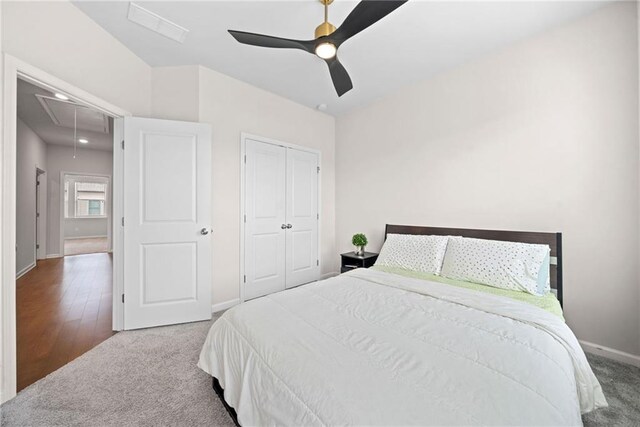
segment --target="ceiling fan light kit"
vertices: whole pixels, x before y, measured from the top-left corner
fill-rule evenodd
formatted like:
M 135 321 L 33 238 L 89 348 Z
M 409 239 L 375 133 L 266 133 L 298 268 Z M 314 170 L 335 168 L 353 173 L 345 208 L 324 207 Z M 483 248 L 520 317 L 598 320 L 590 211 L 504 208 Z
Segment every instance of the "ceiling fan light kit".
M 319 0 L 324 6 L 324 21 L 315 30 L 315 40 L 300 40 L 288 39 L 240 31 L 229 30 L 230 34 L 240 43 L 261 47 L 299 49 L 316 55 L 327 63 L 334 86 L 339 97 L 353 88 L 351 78 L 344 67 L 337 58 L 337 53 L 339 46 L 350 38 L 362 31 L 392 12 L 408 0 L 362 0 L 349 14 L 341 26 L 337 28 L 328 21 L 328 7 L 334 0 Z
M 316 46 L 315 51 L 316 55 L 323 59 L 329 59 L 335 57 L 337 52 L 337 48 L 332 43 L 326 42 L 325 43 L 321 43 Z

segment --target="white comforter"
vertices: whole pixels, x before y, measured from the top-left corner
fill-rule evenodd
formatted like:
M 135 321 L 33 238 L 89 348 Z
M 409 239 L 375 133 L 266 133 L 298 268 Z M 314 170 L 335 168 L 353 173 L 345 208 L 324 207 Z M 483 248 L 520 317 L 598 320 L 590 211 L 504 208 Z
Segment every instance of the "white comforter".
M 225 399 L 236 411 L 241 425 L 486 425 L 581 425 L 581 414 L 606 405 L 604 395 L 573 333 L 558 317 L 526 303 L 442 284 L 407 278 L 372 270 L 360 269 L 337 277 L 247 302 L 228 311 L 212 326 L 201 353 L 198 366 L 219 380 L 225 391 Z

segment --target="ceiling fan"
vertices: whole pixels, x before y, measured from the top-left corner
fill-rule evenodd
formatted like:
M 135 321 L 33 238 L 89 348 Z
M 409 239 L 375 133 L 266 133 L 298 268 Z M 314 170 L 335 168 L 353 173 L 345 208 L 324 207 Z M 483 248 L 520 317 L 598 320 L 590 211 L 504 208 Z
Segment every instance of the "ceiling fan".
M 328 22 L 328 7 L 334 0 L 319 0 L 324 6 L 324 22 L 315 29 L 315 39 L 309 40 L 295 40 L 233 30 L 227 30 L 239 43 L 262 47 L 300 49 L 318 56 L 327 63 L 334 86 L 338 95 L 341 96 L 353 88 L 352 82 L 346 70 L 337 57 L 337 51 L 340 45 L 352 37 L 386 16 L 405 3 L 408 0 L 362 0 L 349 14 L 341 26 L 337 28 Z

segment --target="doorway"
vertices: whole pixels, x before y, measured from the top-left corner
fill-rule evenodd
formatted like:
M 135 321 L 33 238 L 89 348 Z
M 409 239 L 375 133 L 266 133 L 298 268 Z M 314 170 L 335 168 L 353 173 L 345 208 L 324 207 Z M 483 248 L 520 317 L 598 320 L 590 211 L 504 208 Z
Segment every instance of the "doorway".
M 36 205 L 35 212 L 35 243 L 36 261 L 46 258 L 46 215 L 43 215 L 43 211 L 46 211 L 47 207 L 46 188 L 46 172 L 36 166 L 36 197 L 35 201 Z
M 19 391 L 64 365 L 113 335 L 113 269 L 111 252 L 112 208 L 111 178 L 113 170 L 114 117 L 66 95 L 61 90 L 17 77 L 16 84 L 16 202 L 15 212 L 16 260 L 16 380 Z
M 0 209 L 2 230 L 0 242 L 2 269 L 2 319 L 0 330 L 2 345 L 1 385 L 3 402 L 15 396 L 18 385 L 18 345 L 26 344 L 23 353 L 40 359 L 32 365 L 36 371 L 53 359 L 60 367 L 117 330 L 211 319 L 211 127 L 207 124 L 130 117 L 129 113 L 5 53 L 4 58 L 4 138 L 2 162 L 3 174 Z M 44 162 L 48 181 L 47 258 L 34 269 L 41 277 L 31 278 L 47 290 L 38 293 L 57 296 L 58 304 L 38 310 L 25 310 L 25 315 L 59 313 L 63 323 L 55 323 L 42 318 L 31 318 L 33 329 L 45 328 L 38 336 L 45 338 L 38 346 L 18 337 L 18 323 L 25 318 L 15 312 L 21 302 L 17 292 L 23 277 L 16 281 L 17 205 L 17 128 L 19 124 L 17 102 L 20 80 L 50 92 L 47 97 L 73 103 L 73 133 L 68 131 L 60 145 L 68 144 L 61 152 L 61 158 L 75 160 L 73 168 L 61 167 L 49 154 Z M 65 256 L 59 245 L 64 236 L 59 226 L 56 234 L 53 229 L 63 216 L 64 180 L 58 170 L 84 176 L 96 175 L 95 170 L 77 169 L 91 164 L 86 153 L 79 144 L 100 140 L 79 135 L 79 115 L 83 107 L 107 118 L 113 139 L 104 143 L 112 158 L 111 169 L 98 175 L 111 175 L 104 197 L 112 197 L 111 210 L 112 252 Z M 102 212 L 101 198 L 91 193 L 79 212 Z M 73 342 L 85 339 L 86 345 L 74 345 L 61 337 L 73 337 Z M 123 255 L 126 244 L 128 254 L 138 254 L 137 258 L 129 257 L 125 266 Z M 85 185 L 78 192 L 103 193 Z M 70 120 L 70 116 L 53 112 L 61 121 Z M 56 277 L 54 286 L 47 286 L 45 278 Z
M 60 227 L 62 235 L 60 240 L 61 246 L 60 251 L 65 256 L 69 256 L 93 253 L 106 253 L 111 252 L 111 224 L 112 220 L 111 205 L 111 194 L 110 177 L 105 175 L 72 173 L 66 172 L 61 172 L 61 192 L 60 199 L 62 203 L 61 223 Z

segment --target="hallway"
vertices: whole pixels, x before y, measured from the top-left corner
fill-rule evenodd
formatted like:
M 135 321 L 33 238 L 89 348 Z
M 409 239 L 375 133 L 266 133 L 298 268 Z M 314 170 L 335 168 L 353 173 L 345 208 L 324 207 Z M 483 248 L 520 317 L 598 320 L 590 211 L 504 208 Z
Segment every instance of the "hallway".
M 99 253 L 44 260 L 38 261 L 37 267 L 19 279 L 16 284 L 17 336 L 17 371 L 18 391 L 49 374 L 97 345 L 114 334 L 112 330 L 112 263 L 111 254 Z
M 103 253 L 109 251 L 108 238 L 106 237 L 100 237 L 96 238 L 84 238 L 64 239 L 64 256 L 96 253 Z

